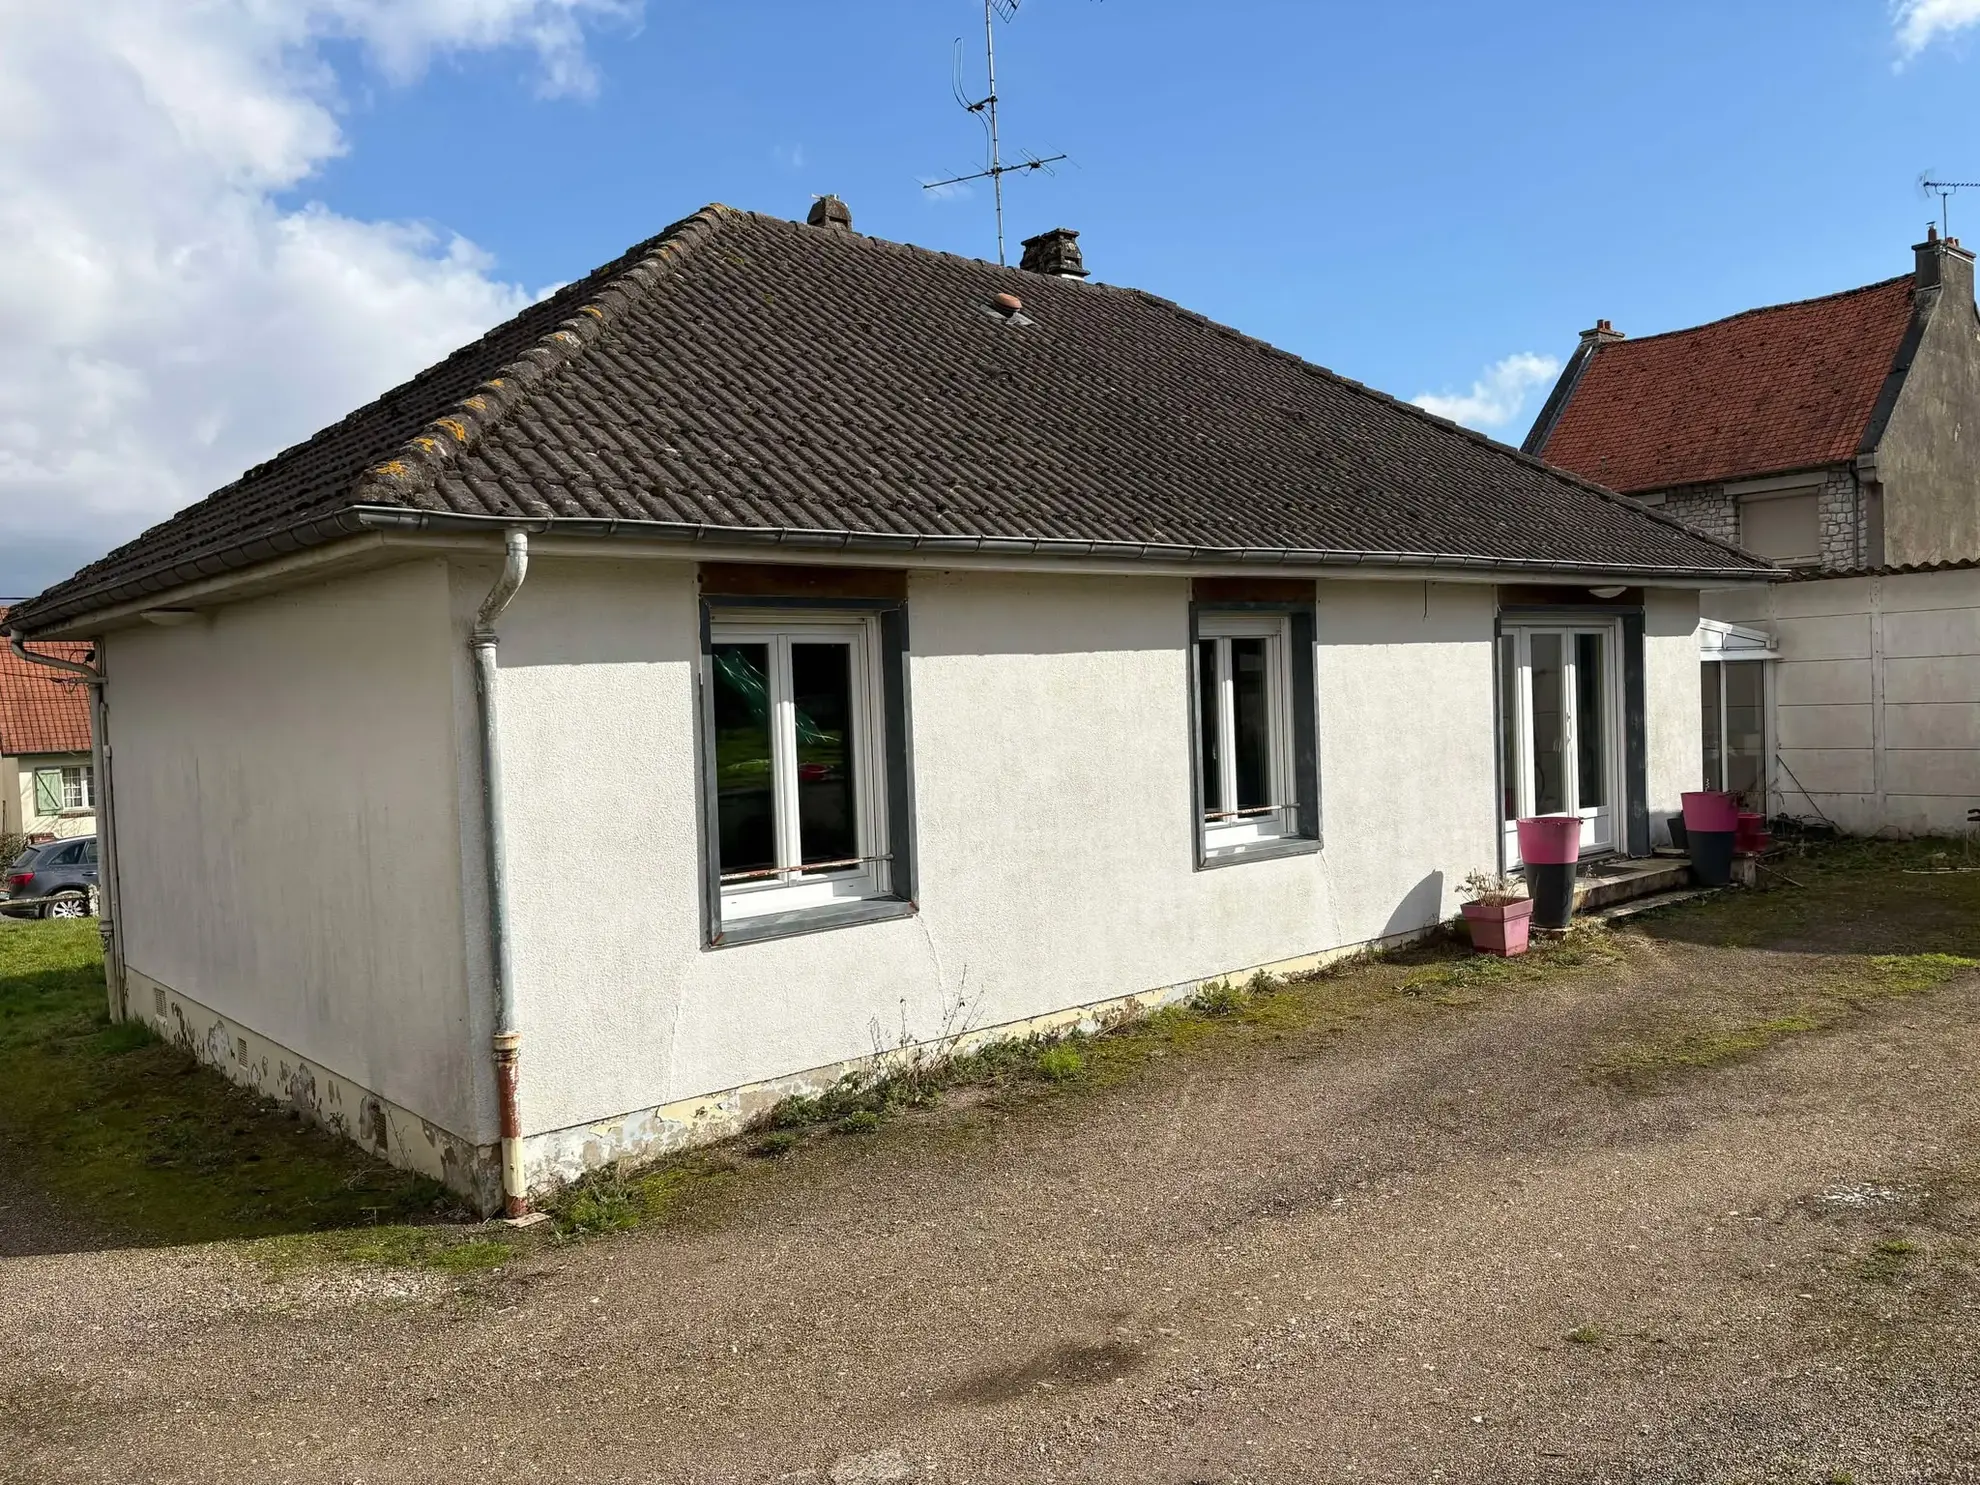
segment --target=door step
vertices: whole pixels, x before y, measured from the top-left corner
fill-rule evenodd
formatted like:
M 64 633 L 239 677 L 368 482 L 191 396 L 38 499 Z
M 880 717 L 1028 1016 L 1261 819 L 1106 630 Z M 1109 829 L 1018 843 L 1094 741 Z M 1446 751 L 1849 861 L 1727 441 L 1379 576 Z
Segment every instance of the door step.
M 1710 896 L 1725 890 L 1721 888 L 1701 887 L 1664 892 L 1649 896 L 1612 903 L 1580 915 L 1597 921 L 1612 921 Z
M 1575 888 L 1575 911 L 1584 915 L 1602 907 L 1687 888 L 1692 882 L 1689 860 L 1678 861 L 1653 858 L 1649 860 L 1617 860 L 1593 865 L 1577 877 Z

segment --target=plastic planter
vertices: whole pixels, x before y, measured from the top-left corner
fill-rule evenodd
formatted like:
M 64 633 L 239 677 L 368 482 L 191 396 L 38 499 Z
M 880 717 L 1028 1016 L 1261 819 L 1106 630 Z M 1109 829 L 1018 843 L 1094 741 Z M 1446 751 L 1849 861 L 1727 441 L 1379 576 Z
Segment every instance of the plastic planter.
M 1476 952 L 1503 957 L 1512 957 L 1526 952 L 1529 944 L 1529 930 L 1534 904 L 1530 898 L 1501 904 L 1467 903 L 1461 908 Z
M 1575 873 L 1579 858 L 1582 819 L 1573 815 L 1553 815 L 1521 819 L 1516 823 L 1525 879 L 1534 905 L 1532 927 L 1544 929 L 1566 929 L 1572 917 Z
M 1730 884 L 1739 817 L 1735 795 L 1716 791 L 1697 791 L 1682 794 L 1684 818 L 1692 868 L 1697 881 L 1704 886 L 1722 886 Z

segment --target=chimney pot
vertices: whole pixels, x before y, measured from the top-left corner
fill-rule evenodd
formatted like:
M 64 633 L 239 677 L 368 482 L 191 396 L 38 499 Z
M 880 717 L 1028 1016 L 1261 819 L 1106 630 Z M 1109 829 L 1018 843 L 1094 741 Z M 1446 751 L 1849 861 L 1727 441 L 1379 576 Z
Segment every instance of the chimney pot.
M 1615 331 L 1609 319 L 1598 319 L 1593 327 L 1582 332 L 1581 339 L 1584 345 L 1600 345 L 1614 343 L 1626 338 L 1622 333 Z
M 1048 276 L 1083 279 L 1090 276 L 1084 266 L 1082 253 L 1077 244 L 1079 232 L 1061 227 L 1055 228 L 1023 241 L 1022 270 Z
M 852 217 L 848 205 L 835 195 L 827 194 L 815 198 L 806 218 L 809 226 L 852 232 Z

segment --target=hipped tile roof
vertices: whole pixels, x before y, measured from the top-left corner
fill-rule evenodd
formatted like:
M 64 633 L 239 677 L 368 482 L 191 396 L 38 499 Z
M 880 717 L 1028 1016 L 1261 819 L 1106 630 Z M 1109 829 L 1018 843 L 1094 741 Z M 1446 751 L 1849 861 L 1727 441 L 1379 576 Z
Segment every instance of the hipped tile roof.
M 1042 276 L 839 231 L 711 206 L 27 603 L 17 616 L 30 629 L 406 513 L 442 523 L 468 518 L 606 524 L 619 534 L 901 546 L 1039 542 L 1048 553 L 1094 547 L 1284 561 L 1289 554 L 1750 575 L 1765 565 L 1518 453 L 1143 292 Z M 992 304 L 999 292 L 1021 297 L 1022 314 L 1009 320 Z
M 6 645 L 0 643 L 0 758 L 33 754 L 85 753 L 91 750 L 89 695 L 86 685 L 78 678 L 18 658 Z M 35 646 L 38 652 L 81 662 L 91 647 L 84 643 L 52 642 Z M 5 627 L 9 610 L 0 607 L 0 629 Z
M 1906 276 L 1821 298 L 1759 309 L 1690 329 L 1599 345 L 1590 353 L 1566 404 L 1538 452 L 1546 461 L 1628 494 L 1797 471 L 1850 460 L 1859 450 L 1911 319 L 1914 279 Z

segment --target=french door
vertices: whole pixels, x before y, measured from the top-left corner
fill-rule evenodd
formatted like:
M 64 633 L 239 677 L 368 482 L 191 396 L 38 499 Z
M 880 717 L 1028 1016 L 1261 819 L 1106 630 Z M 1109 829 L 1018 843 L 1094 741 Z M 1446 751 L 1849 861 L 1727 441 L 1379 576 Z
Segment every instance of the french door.
M 1516 820 L 1537 815 L 1570 814 L 1581 817 L 1580 847 L 1583 856 L 1617 850 L 1621 810 L 1619 643 L 1615 624 L 1592 621 L 1571 624 L 1523 624 L 1504 627 L 1499 642 L 1502 815 L 1507 865 L 1519 865 Z

